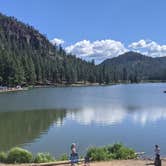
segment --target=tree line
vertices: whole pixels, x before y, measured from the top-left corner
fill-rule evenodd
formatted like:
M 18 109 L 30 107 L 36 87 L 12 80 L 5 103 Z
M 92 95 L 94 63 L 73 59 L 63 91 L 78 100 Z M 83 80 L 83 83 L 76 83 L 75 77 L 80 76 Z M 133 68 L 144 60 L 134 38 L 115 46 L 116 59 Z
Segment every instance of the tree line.
M 44 35 L 41 34 L 31 26 L 23 23 L 12 17 L 8 17 L 0 14 L 0 85 L 7 85 L 11 86 L 19 84 L 24 85 L 41 84 L 60 83 L 64 83 L 69 84 L 77 82 L 96 82 L 95 71 L 95 67 L 94 63 L 84 61 L 72 55 L 67 54 L 61 46 L 53 46 Z
M 0 14 L 0 85 L 14 86 L 19 84 L 20 85 L 50 84 L 63 84 L 84 83 L 88 82 L 91 83 L 95 83 L 106 84 L 120 82 L 139 82 L 143 80 L 166 80 L 166 58 L 152 58 L 142 55 L 138 53 L 130 52 L 115 58 L 106 60 L 102 63 L 96 66 L 94 62 L 95 61 L 89 62 L 82 60 L 71 54 L 67 54 L 64 49 L 60 46 L 55 46 L 51 44 L 45 35 L 40 34 L 37 30 L 30 26 L 19 21 L 15 17 L 10 17 Z

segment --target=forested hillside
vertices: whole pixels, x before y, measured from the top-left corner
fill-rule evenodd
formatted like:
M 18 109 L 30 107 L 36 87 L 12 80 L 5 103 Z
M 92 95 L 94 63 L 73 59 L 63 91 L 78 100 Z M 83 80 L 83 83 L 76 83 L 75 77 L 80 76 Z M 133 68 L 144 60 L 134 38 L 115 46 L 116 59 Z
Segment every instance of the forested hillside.
M 65 51 L 61 47 L 53 46 L 45 36 L 41 34 L 31 26 L 30 26 L 18 21 L 13 17 L 8 17 L 0 13 L 0 85 L 15 85 L 19 84 L 23 85 L 30 84 L 38 84 L 61 83 L 72 83 L 80 81 L 86 81 L 95 82 L 96 78 L 95 73 L 95 65 L 82 60 L 75 57 L 71 55 L 67 55 Z
M 98 82 L 96 83 L 106 84 L 118 82 L 139 82 L 143 80 L 166 80 L 166 57 L 158 58 L 153 58 L 142 55 L 138 53 L 133 52 L 129 52 L 114 58 L 106 60 L 102 63 L 96 66 L 93 62 L 87 62 L 65 52 L 62 47 L 52 45 L 47 38 L 32 27 L 19 21 L 13 17 L 9 17 L 2 14 L 0 14 L 0 85 L 14 86 L 19 84 L 20 85 L 52 84 L 70 84 L 79 82 L 83 83 L 88 82 L 93 83 Z
M 107 82 L 107 83 L 112 81 L 117 82 L 124 81 L 135 82 L 139 82 L 145 80 L 166 80 L 166 57 L 153 58 L 151 57 L 145 56 L 141 54 L 134 52 L 128 52 L 115 58 L 105 60 L 105 61 L 98 66 L 99 70 L 102 71 L 102 81 Z

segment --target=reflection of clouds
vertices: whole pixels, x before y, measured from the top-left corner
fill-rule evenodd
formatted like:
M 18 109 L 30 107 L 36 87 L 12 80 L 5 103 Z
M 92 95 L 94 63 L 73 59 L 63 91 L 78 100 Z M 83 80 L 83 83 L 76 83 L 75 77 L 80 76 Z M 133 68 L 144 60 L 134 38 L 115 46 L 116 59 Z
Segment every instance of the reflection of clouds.
M 162 108 L 147 108 L 149 109 L 141 108 L 137 108 L 130 110 L 129 108 L 115 107 L 111 107 L 107 108 L 100 108 L 102 109 L 96 108 L 85 108 L 80 110 L 70 111 L 69 112 L 67 115 L 67 117 L 79 122 L 87 125 L 88 124 L 95 123 L 105 125 L 112 125 L 120 123 L 127 119 L 134 121 L 134 123 L 138 123 L 142 125 L 144 125 L 149 122 L 155 122 L 161 119 L 166 119 L 166 109 Z
M 72 118 L 72 119 L 84 124 L 98 123 L 104 125 L 109 125 L 117 123 L 121 123 L 125 117 L 127 112 L 120 109 L 98 109 L 86 108 L 88 109 L 84 109 L 77 111 L 71 111 L 69 116 Z
M 53 124 L 53 126 L 58 127 L 62 127 L 64 125 L 64 121 L 60 118 L 58 118 Z
M 162 108 L 149 108 L 146 110 L 139 110 L 132 115 L 132 117 L 134 121 L 134 122 L 138 123 L 142 123 L 140 124 L 144 125 L 148 122 L 155 122 L 161 119 L 166 119 L 166 109 Z

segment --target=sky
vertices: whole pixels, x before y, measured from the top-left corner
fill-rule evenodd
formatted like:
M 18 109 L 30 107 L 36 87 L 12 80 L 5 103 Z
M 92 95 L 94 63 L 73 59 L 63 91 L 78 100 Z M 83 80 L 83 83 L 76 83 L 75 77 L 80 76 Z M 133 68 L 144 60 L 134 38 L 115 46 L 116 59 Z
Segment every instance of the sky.
M 88 60 L 95 59 L 96 63 L 100 63 L 105 59 L 115 57 L 125 52 L 130 50 L 139 52 L 149 56 L 155 57 L 164 56 L 166 55 L 166 39 L 165 41 L 166 33 L 166 0 L 11 0 L 0 0 L 0 12 L 9 16 L 13 16 L 22 21 L 31 25 L 47 36 L 50 41 L 54 44 L 61 44 L 65 48 L 67 52 L 75 54 L 79 57 Z

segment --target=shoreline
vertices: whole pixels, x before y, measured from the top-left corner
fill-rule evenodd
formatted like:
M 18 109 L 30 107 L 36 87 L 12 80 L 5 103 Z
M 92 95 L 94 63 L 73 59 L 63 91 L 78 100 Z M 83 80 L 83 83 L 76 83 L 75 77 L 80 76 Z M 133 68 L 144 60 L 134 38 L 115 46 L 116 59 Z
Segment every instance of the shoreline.
M 97 162 L 93 162 L 89 165 L 94 166 L 137 166 L 150 165 L 154 165 L 154 161 L 149 159 L 135 159 L 131 160 L 119 160 L 105 161 Z M 162 161 L 162 166 L 166 166 L 166 159 L 161 159 Z
M 6 93 L 13 92 L 22 91 L 26 91 L 30 88 L 26 87 L 17 89 L 19 88 L 13 88 L 15 87 L 11 88 L 7 88 L 3 90 L 0 90 L 0 93 Z
M 37 85 L 31 85 L 20 88 L 12 87 L 8 88 L 0 89 L 0 94 L 3 93 L 15 92 L 20 91 L 26 91 L 30 89 L 37 88 L 46 88 L 61 87 L 89 87 L 93 86 L 91 87 L 98 86 L 106 86 L 121 85 L 119 84 L 125 85 L 132 84 L 130 85 L 135 84 L 139 84 L 154 83 L 166 83 L 166 81 L 160 80 L 161 81 L 152 80 L 154 81 L 150 81 L 146 80 L 148 81 L 141 81 L 137 83 L 125 82 L 119 82 L 106 84 L 102 83 L 104 84 L 94 83 L 81 83 L 65 84 L 66 83 L 58 84 L 51 84 L 47 85 L 49 84 Z

